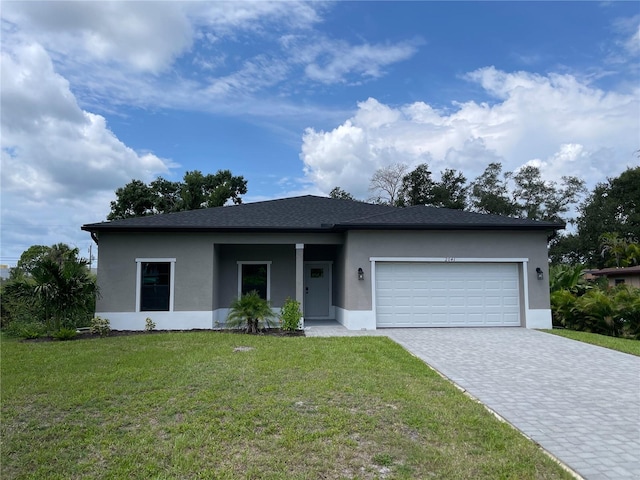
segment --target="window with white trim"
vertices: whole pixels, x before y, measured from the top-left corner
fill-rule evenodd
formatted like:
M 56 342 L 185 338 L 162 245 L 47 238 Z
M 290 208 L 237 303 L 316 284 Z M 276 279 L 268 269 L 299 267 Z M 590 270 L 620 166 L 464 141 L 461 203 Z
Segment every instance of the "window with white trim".
M 175 259 L 153 258 L 154 259 L 136 259 L 137 265 L 137 280 L 136 285 L 137 311 L 173 311 L 174 285 L 174 273 Z
M 266 300 L 270 300 L 270 275 L 271 261 L 244 261 L 238 263 L 238 297 L 255 290 L 260 297 Z

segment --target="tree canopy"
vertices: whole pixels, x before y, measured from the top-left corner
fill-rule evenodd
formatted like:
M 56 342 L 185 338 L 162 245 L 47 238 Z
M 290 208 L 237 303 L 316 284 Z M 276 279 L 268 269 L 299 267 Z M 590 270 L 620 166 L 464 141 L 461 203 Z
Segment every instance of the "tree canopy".
M 241 196 L 247 193 L 247 181 L 241 176 L 235 176 L 228 170 L 220 170 L 214 174 L 203 175 L 199 170 L 186 171 L 182 182 L 173 182 L 160 177 L 148 184 L 136 179 L 116 190 L 116 200 L 111 202 L 111 211 L 106 219 L 111 220 L 212 207 L 222 206 L 230 200 L 237 205 L 243 202 Z
M 90 272 L 88 261 L 79 257 L 79 250 L 62 243 L 49 247 L 36 244 L 23 252 L 11 277 L 1 288 L 2 327 L 13 324 L 50 331 L 56 331 L 62 328 L 72 328 L 86 324 L 93 315 L 97 290 L 95 279 Z
M 398 203 L 400 195 L 404 176 L 408 169 L 407 164 L 397 163 L 379 169 L 374 173 L 370 181 L 369 190 L 373 195 L 369 200 L 375 203 L 394 205 Z
M 354 200 L 356 200 L 355 199 L 352 194 L 344 190 L 338 186 L 337 186 L 333 188 L 329 194 L 330 197 L 335 199 Z
M 613 242 L 617 239 L 630 245 L 637 244 L 640 237 L 640 167 L 629 168 L 616 178 L 608 178 L 606 182 L 598 183 L 591 193 L 582 203 L 579 207 L 576 222 L 577 231 L 572 234 L 560 237 L 554 241 L 551 247 L 550 255 L 553 261 L 559 263 L 579 262 L 594 267 L 605 267 L 610 259 L 602 255 L 603 239 Z M 610 249 L 615 250 L 619 247 L 612 245 Z

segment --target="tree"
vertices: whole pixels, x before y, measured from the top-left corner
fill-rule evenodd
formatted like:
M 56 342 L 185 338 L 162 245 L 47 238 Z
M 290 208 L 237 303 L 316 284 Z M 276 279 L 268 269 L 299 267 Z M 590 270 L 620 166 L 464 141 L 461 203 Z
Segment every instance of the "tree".
M 584 182 L 576 177 L 562 176 L 562 186 L 558 186 L 555 182 L 542 180 L 540 168 L 533 166 L 525 166 L 511 176 L 515 185 L 513 192 L 514 202 L 519 213 L 519 216 L 534 220 L 542 220 L 559 222 L 567 220 L 562 217 L 569 209 L 570 205 L 574 204 L 585 191 Z
M 230 200 L 237 205 L 243 202 L 241 196 L 247 193 L 247 181 L 241 176 L 233 176 L 229 170 L 221 170 L 214 174 L 203 175 L 201 171 L 186 171 L 182 182 L 172 182 L 159 177 L 148 185 L 139 180 L 133 180 L 128 184 L 116 190 L 116 200 L 111 202 L 111 211 L 106 219 L 111 220 L 213 207 L 222 206 Z
M 634 167 L 626 170 L 619 176 L 597 184 L 591 193 L 579 207 L 579 214 L 576 220 L 578 242 L 574 247 L 585 260 L 586 264 L 593 267 L 601 267 L 605 265 L 605 261 L 601 255 L 600 240 L 603 234 L 610 233 L 616 233 L 622 238 L 640 238 L 640 167 Z
M 375 195 L 371 198 L 372 202 L 390 205 L 397 205 L 399 196 L 402 185 L 403 178 L 408 168 L 406 164 L 397 163 L 376 170 L 370 181 L 369 191 Z
M 94 313 L 97 290 L 95 279 L 91 274 L 86 260 L 78 257 L 79 250 L 60 243 L 49 247 L 35 245 L 23 252 L 19 261 L 19 274 L 8 281 L 2 288 L 3 327 L 15 321 L 41 324 L 49 330 L 58 330 L 62 327 L 73 327 L 86 323 Z
M 441 180 L 433 185 L 431 189 L 431 205 L 438 207 L 448 208 L 462 210 L 466 209 L 468 189 L 466 185 L 467 178 L 460 172 L 456 172 L 456 170 L 446 168 L 441 174 Z
M 154 209 L 159 213 L 170 213 L 180 211 L 182 199 L 181 194 L 181 186 L 179 182 L 174 182 L 167 180 L 162 177 L 157 177 L 157 179 L 150 183 L 149 187 L 154 195 Z
M 90 277 L 87 262 L 82 259 L 67 260 L 60 264 L 51 258 L 45 258 L 32 269 L 31 278 L 27 280 L 25 291 L 36 301 L 41 305 L 44 313 L 44 322 L 50 331 L 56 331 L 63 327 L 75 327 L 87 320 L 93 312 L 97 287 L 94 279 Z
M 627 238 L 622 238 L 618 232 L 604 233 L 600 239 L 600 249 L 602 258 L 605 260 L 605 266 L 626 267 L 636 265 L 640 262 L 640 246 L 637 239 Z
M 355 200 L 355 199 L 352 195 L 341 188 L 337 186 L 333 188 L 329 194 L 330 198 L 338 199 L 351 200 Z
M 402 177 L 402 183 L 400 192 L 395 203 L 399 206 L 405 206 L 426 205 L 432 203 L 432 191 L 434 183 L 431 177 L 431 172 L 429 169 L 428 164 L 424 163 L 419 165 L 412 171 Z
M 34 267 L 40 263 L 47 257 L 59 265 L 63 264 L 67 261 L 73 261 L 78 258 L 79 252 L 79 248 L 72 248 L 63 243 L 58 243 L 50 247 L 41 245 L 34 245 L 30 247 L 22 253 L 15 267 L 11 272 L 11 279 L 20 278 L 24 276 L 29 276 Z
M 508 173 L 502 173 L 502 164 L 493 162 L 489 164 L 485 170 L 471 185 L 470 199 L 472 207 L 476 212 L 511 216 L 515 216 L 518 211 L 517 205 L 511 200 L 507 194 L 508 190 L 508 180 L 512 174 Z
M 116 201 L 111 201 L 111 211 L 108 215 L 106 219 L 111 220 L 150 215 L 154 213 L 155 199 L 154 191 L 150 187 L 140 180 L 132 180 L 131 182 L 115 191 L 116 197 Z

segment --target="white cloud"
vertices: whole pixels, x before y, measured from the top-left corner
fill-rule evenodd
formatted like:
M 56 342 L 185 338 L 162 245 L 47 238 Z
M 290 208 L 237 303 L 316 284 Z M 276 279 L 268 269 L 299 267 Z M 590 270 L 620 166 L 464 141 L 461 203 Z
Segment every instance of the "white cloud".
M 72 224 L 73 220 L 82 218 L 83 222 L 104 218 L 109 210 L 109 201 L 115 189 L 135 178 L 149 180 L 158 174 L 168 172 L 171 163 L 150 153 L 138 153 L 123 143 L 109 130 L 104 117 L 83 110 L 79 107 L 67 81 L 55 72 L 50 58 L 42 46 L 34 42 L 16 42 L 3 46 L 1 58 L 2 87 L 0 101 L 2 112 L 1 162 L 3 256 L 15 257 L 20 251 L 6 252 L 8 244 L 17 249 L 26 242 L 41 243 L 39 235 L 51 228 L 62 229 L 61 238 L 81 239 L 87 237 L 79 231 L 80 223 Z
M 378 78 L 384 75 L 384 67 L 408 59 L 416 53 L 418 42 L 403 42 L 395 44 L 373 45 L 366 43 L 359 45 L 350 45 L 346 42 L 325 40 L 308 47 L 314 55 L 312 61 L 305 66 L 305 73 L 308 78 L 315 81 L 327 84 L 346 82 L 352 74 L 359 78 Z M 309 52 L 303 52 L 302 55 L 309 56 Z
M 3 4 L 3 18 L 15 24 L 19 24 L 22 31 L 29 34 L 48 49 L 60 55 L 74 57 L 86 62 L 98 61 L 110 64 L 123 64 L 134 70 L 156 72 L 166 69 L 175 58 L 191 46 L 193 39 L 193 31 L 180 3 L 162 2 L 7 2 Z
M 376 169 L 393 163 L 402 162 L 414 167 L 426 161 L 435 173 L 449 167 L 460 170 L 471 180 L 481 173 L 489 162 L 500 161 L 505 170 L 514 170 L 532 161 L 538 161 L 546 178 L 557 181 L 563 175 L 576 175 L 586 180 L 589 186 L 609 176 L 618 174 L 635 161 L 631 153 L 638 148 L 640 97 L 638 90 L 628 93 L 598 90 L 570 75 L 550 74 L 546 76 L 522 72 L 508 73 L 489 67 L 469 73 L 467 78 L 483 87 L 496 100 L 493 104 L 473 102 L 455 103 L 452 112 L 439 111 L 422 102 L 396 107 L 384 105 L 373 98 L 359 104 L 357 113 L 329 132 L 306 129 L 300 154 L 306 178 L 325 192 L 337 185 L 362 198 L 366 197 L 369 178 Z

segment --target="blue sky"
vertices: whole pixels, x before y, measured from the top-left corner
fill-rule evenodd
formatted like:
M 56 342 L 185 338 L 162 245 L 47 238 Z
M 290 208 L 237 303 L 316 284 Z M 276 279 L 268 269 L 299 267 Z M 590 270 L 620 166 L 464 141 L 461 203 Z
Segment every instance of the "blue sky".
M 633 152 L 640 148 L 640 8 L 639 2 L 19 2 L 2 1 L 2 239 L 0 263 L 14 264 L 22 251 L 34 244 L 70 243 L 86 254 L 91 241 L 80 225 L 105 219 L 115 190 L 134 178 L 149 181 L 159 175 L 176 180 L 195 168 L 209 174 L 224 168 L 248 179 L 246 202 L 302 194 L 326 195 L 336 185 L 366 199 L 369 179 L 375 170 L 392 163 L 429 164 L 436 178 L 444 168 L 456 168 L 472 180 L 492 161 L 499 161 L 509 171 L 531 163 L 540 167 L 546 180 L 557 181 L 564 175 L 579 175 L 590 187 L 639 163 Z

